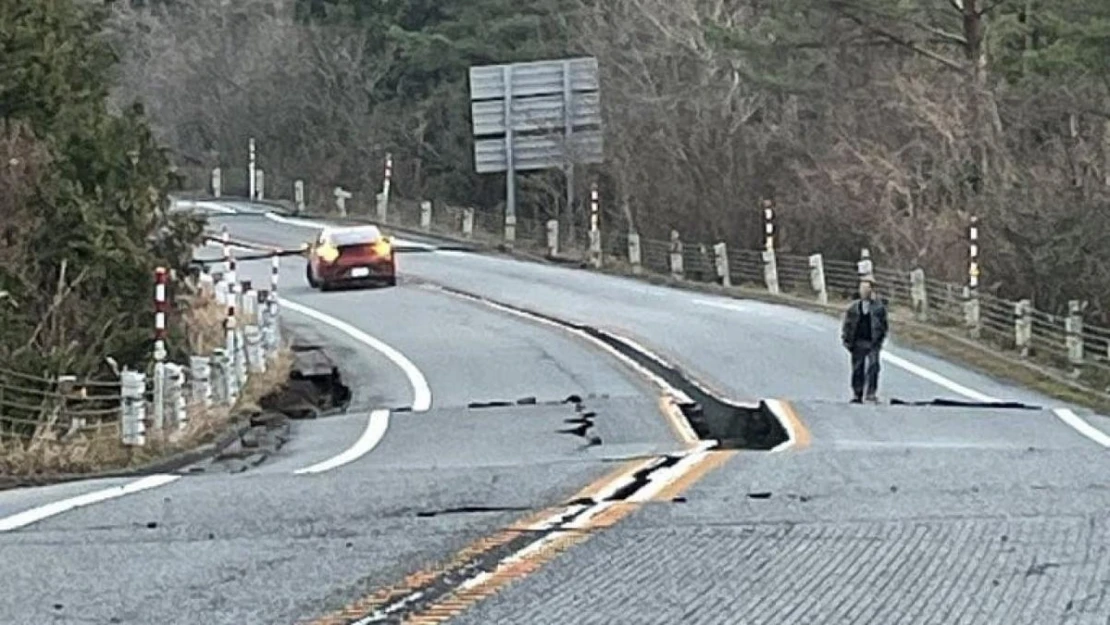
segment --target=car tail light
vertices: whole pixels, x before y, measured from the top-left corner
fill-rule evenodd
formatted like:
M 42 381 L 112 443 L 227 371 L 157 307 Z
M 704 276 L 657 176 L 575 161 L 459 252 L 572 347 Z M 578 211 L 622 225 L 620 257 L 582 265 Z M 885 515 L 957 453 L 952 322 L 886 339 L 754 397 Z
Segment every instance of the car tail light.
M 390 255 L 392 247 L 390 243 L 387 239 L 383 238 L 375 242 L 371 247 L 372 254 L 382 257 L 386 257 Z

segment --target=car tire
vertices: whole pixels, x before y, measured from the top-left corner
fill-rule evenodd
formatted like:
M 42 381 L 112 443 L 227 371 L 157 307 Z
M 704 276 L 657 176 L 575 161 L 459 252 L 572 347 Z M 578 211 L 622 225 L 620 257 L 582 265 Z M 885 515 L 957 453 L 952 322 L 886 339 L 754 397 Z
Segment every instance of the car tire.
M 396 276 L 389 276 L 385 281 L 386 286 L 393 287 L 397 286 L 397 280 Z
M 312 288 L 318 288 L 320 285 L 314 277 L 312 273 L 311 264 L 307 264 L 306 267 L 306 278 L 308 285 Z

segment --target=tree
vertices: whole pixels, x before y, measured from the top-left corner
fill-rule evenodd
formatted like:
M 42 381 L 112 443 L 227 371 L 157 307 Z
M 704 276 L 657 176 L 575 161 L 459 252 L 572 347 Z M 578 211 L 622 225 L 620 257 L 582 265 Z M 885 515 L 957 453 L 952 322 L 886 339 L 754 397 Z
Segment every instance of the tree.
M 150 301 L 153 268 L 159 264 L 184 272 L 194 244 L 199 241 L 201 224 L 195 220 L 166 215 L 166 193 L 174 183 L 165 151 L 157 145 L 138 105 L 129 106 L 119 114 L 110 114 L 105 106 L 115 65 L 113 53 L 100 36 L 104 10 L 71 0 L 45 0 L 33 3 L 5 3 L 0 8 L 0 102 L 5 124 L 0 146 L 10 154 L 7 177 L 0 177 L 0 204 L 19 230 L 7 229 L 0 256 L 20 260 L 0 266 L 0 291 L 6 292 L 5 322 L 0 330 L 0 360 L 10 367 L 57 373 L 88 373 L 109 353 L 122 362 L 138 364 L 146 360 L 151 330 L 150 312 L 134 303 Z

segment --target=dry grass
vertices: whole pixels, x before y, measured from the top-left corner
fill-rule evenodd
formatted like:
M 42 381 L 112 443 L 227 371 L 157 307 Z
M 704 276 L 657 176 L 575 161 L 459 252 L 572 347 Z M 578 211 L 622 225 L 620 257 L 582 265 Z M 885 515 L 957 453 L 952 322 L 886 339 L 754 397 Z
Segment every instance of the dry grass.
M 30 439 L 0 439 L 0 476 L 37 476 L 89 474 L 138 466 L 210 443 L 229 430 L 234 415 L 256 411 L 261 398 L 278 389 L 287 381 L 294 361 L 292 351 L 285 347 L 272 357 L 265 373 L 252 374 L 234 407 L 189 405 L 185 428 L 171 433 L 161 432 L 148 427 L 146 445 L 136 448 L 122 445 L 119 421 L 90 426 L 66 436 L 61 435 L 53 423 L 44 423 Z M 208 353 L 225 344 L 224 323 L 226 308 L 217 302 L 212 292 L 196 289 L 193 294 L 180 296 L 190 353 Z M 254 322 L 253 318 L 242 318 L 241 323 Z M 148 420 L 152 409 L 147 405 Z

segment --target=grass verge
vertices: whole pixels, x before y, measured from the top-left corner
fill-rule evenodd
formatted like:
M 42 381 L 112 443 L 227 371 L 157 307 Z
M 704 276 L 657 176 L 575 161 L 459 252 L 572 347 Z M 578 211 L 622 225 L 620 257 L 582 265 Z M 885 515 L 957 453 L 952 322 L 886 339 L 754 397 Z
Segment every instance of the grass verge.
M 132 471 L 143 467 L 170 462 L 175 458 L 226 437 L 228 432 L 239 427 L 239 415 L 257 413 L 262 398 L 287 384 L 294 361 L 293 352 L 286 346 L 273 355 L 265 372 L 251 375 L 235 406 L 216 406 L 188 405 L 186 427 L 172 432 L 156 431 L 148 424 L 146 445 L 137 448 L 122 444 L 118 418 L 65 431 L 56 425 L 65 417 L 55 414 L 47 418 L 29 439 L 0 440 L 0 489 L 5 486 L 3 478 L 9 478 L 83 476 Z M 226 311 L 210 294 L 198 293 L 178 299 L 186 322 L 189 353 L 209 353 L 224 342 L 223 322 Z M 152 411 L 148 405 L 148 418 Z

